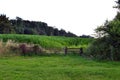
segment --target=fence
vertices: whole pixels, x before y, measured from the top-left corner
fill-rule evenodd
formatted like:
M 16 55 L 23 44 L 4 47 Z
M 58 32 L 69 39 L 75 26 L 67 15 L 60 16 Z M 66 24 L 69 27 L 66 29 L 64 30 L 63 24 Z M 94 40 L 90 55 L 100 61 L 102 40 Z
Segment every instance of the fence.
M 68 48 L 66 46 L 64 52 L 66 56 L 69 52 L 74 52 L 79 53 L 80 57 L 83 53 L 83 48 Z

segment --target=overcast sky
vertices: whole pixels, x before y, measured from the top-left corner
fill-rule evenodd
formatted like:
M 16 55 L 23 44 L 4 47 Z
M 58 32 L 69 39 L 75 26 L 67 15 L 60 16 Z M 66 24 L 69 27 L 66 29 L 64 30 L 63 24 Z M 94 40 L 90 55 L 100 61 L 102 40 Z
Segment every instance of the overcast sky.
M 107 19 L 110 20 L 114 18 L 116 14 L 116 9 L 111 8 L 115 5 L 115 0 L 0 0 L 0 14 L 6 14 L 10 19 L 12 18 L 16 18 L 16 16 L 20 17 L 23 19 L 27 20 L 31 20 L 40 21 L 48 23 L 49 26 L 53 26 L 59 29 L 65 29 L 66 31 L 70 31 L 78 35 L 87 34 L 85 35 L 90 35 L 94 34 L 94 29 L 98 27 L 96 26 L 102 25 Z

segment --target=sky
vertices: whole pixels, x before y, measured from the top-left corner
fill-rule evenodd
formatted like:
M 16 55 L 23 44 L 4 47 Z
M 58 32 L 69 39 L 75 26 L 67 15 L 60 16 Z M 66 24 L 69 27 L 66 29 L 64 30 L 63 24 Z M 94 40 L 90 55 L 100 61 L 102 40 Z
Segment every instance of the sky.
M 34 21 L 40 21 L 45 22 L 50 26 L 52 26 L 59 29 L 63 29 L 67 31 L 69 31 L 77 35 L 84 35 L 82 34 L 89 35 L 93 35 L 94 33 L 94 29 L 95 29 L 99 26 L 103 24 L 104 24 L 105 20 L 112 20 L 115 16 L 117 12 L 117 10 L 112 8 L 115 4 L 115 0 L 0 0 L 0 14 L 4 14 L 11 19 L 15 19 L 16 17 L 17 16 L 22 18 L 22 19 Z

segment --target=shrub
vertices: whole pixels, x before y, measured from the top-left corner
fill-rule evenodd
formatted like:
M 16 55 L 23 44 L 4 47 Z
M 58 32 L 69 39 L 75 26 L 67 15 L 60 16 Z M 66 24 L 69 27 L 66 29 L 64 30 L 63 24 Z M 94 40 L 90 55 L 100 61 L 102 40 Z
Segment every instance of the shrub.
M 87 48 L 85 54 L 86 52 L 86 55 L 92 58 L 97 58 L 95 59 L 104 60 L 102 59 L 107 60 L 118 60 L 116 61 L 120 60 L 120 51 L 119 53 L 120 46 L 112 47 L 114 46 L 110 45 L 109 40 L 108 42 L 109 38 L 103 37 L 104 38 L 96 39 L 96 41 L 95 41 Z
M 38 46 L 40 45 L 29 44 L 23 43 L 19 45 L 19 49 L 21 53 L 21 54 L 25 56 L 26 55 L 30 55 L 28 56 L 33 55 L 39 55 L 43 53 L 43 51 L 42 47 Z
M 98 42 L 95 43 L 90 45 L 86 51 L 86 53 L 85 51 L 86 55 L 91 57 L 94 58 L 101 60 L 102 59 L 110 59 L 110 57 L 109 52 L 110 52 L 108 47 L 110 47 L 105 43 L 96 43 Z

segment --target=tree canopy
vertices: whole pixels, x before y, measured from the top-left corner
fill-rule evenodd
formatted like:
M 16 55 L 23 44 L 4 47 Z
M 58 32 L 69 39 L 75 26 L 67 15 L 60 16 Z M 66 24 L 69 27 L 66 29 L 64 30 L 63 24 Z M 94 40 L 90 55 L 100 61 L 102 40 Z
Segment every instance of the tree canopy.
M 5 16 L 7 15 L 0 15 L 0 33 L 2 34 L 6 33 L 7 34 L 12 32 L 12 26 L 8 18 L 8 17 Z
M 55 36 L 65 36 L 72 37 L 76 37 L 76 35 L 70 32 L 67 32 L 64 30 L 63 29 L 59 30 L 58 29 L 51 26 L 48 26 L 47 23 L 38 21 L 34 21 L 24 20 L 22 18 L 18 17 L 15 18 L 17 19 L 13 19 L 9 20 L 8 16 L 7 18 L 6 15 L 0 15 L 0 33 L 3 34 L 9 34 L 7 33 L 11 34 L 9 33 L 24 34 L 33 34 L 40 35 Z

